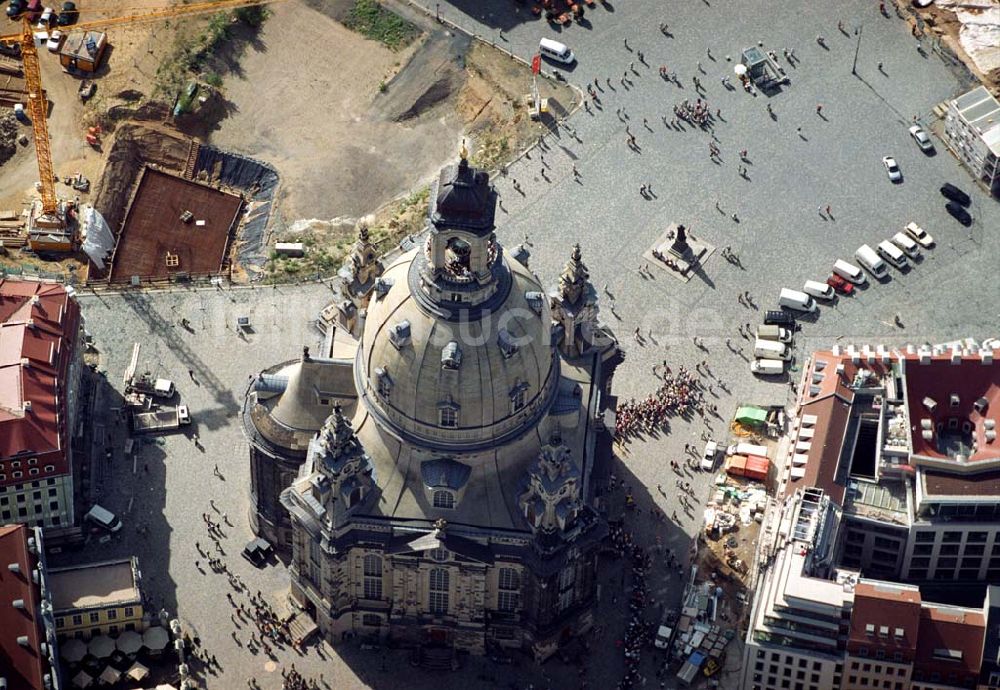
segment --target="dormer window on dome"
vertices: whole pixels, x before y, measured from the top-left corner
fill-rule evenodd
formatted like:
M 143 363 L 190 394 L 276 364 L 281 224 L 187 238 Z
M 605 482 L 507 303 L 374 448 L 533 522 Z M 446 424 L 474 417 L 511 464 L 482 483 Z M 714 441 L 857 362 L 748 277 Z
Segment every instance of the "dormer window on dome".
M 536 291 L 529 291 L 525 293 L 525 299 L 528 305 L 536 314 L 540 315 L 544 305 L 544 296 L 542 292 Z
M 441 360 L 443 369 L 456 370 L 460 368 L 462 361 L 462 350 L 456 341 L 451 341 L 442 349 Z
M 389 331 L 389 338 L 391 343 L 398 349 L 408 346 L 411 342 L 411 328 L 409 320 L 402 320 L 391 327 Z
M 498 333 L 498 345 L 504 357 L 508 359 L 518 352 L 518 347 L 513 336 L 505 329 L 500 329 Z
M 381 397 L 387 399 L 390 397 L 393 385 L 392 378 L 384 368 L 380 367 L 375 369 L 377 391 Z
M 439 426 L 446 428 L 457 428 L 459 424 L 459 418 L 460 406 L 450 399 L 438 403 L 439 419 Z
M 375 298 L 380 299 L 387 295 L 393 284 L 392 279 L 379 277 L 375 281 L 374 286 Z
M 518 381 L 510 391 L 511 407 L 511 412 L 514 413 L 518 412 L 525 407 L 526 399 L 526 392 L 528 388 L 528 383 Z

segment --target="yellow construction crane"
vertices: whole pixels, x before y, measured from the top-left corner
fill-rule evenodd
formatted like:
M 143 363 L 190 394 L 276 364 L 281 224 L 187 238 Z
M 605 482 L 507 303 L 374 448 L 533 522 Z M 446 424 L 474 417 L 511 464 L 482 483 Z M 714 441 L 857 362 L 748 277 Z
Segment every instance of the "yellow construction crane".
M 66 218 L 60 211 L 55 189 L 55 180 L 47 124 L 47 101 L 43 92 L 38 53 L 31 22 L 26 12 L 22 17 L 21 31 L 16 34 L 0 35 L 0 43 L 19 43 L 21 48 L 27 100 L 26 108 L 32 124 L 39 175 L 41 203 L 37 213 L 33 212 L 28 224 L 29 234 L 34 227 L 51 240 L 37 245 L 32 241 L 32 248 L 43 248 L 50 251 L 68 251 L 74 248 L 75 238 L 65 237 Z M 137 23 L 272 3 L 281 0 L 213 0 L 207 2 L 145 10 L 132 14 L 78 23 L 72 27 L 71 31 L 87 31 Z

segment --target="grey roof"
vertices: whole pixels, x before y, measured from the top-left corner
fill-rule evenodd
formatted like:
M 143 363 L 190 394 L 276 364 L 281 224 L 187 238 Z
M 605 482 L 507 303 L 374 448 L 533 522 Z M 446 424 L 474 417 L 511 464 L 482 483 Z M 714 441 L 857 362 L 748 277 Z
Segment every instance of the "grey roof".
M 457 491 L 465 485 L 471 473 L 471 467 L 453 460 L 443 458 L 423 462 L 420 466 L 421 476 L 424 484 L 431 488 L 446 488 Z
M 480 234 L 486 234 L 493 230 L 497 196 L 489 181 L 488 173 L 469 165 L 467 160 L 462 158 L 457 165 L 449 166 L 443 169 L 436 184 L 429 211 L 430 220 L 436 227 L 452 227 L 464 229 Z

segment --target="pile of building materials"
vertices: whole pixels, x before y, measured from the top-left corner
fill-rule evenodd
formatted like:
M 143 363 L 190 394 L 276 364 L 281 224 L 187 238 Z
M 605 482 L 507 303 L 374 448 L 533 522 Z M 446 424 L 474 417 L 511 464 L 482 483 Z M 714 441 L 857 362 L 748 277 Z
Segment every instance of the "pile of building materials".
M 676 678 L 684 686 L 690 685 L 699 674 L 712 675 L 720 669 L 724 660 L 726 647 L 736 634 L 733 630 L 715 624 L 721 598 L 725 595 L 723 589 L 708 581 L 695 583 L 693 576 L 684 593 L 682 609 L 672 647 L 668 652 L 672 660 L 682 662 Z

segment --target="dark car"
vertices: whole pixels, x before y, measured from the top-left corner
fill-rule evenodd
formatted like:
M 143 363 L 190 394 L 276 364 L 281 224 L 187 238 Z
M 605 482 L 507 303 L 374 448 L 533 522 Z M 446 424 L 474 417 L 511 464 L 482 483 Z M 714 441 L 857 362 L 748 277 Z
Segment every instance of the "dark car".
M 263 566 L 269 559 L 274 550 L 269 542 L 261 538 L 257 538 L 250 541 L 244 548 L 241 555 L 258 568 Z
M 950 215 L 951 215 L 964 226 L 968 227 L 972 222 L 972 217 L 964 207 L 953 201 L 951 201 L 946 204 L 946 209 Z
M 10 19 L 14 19 L 20 16 L 24 10 L 24 4 L 19 0 L 12 0 L 6 10 L 6 14 Z
M 776 325 L 794 328 L 795 324 L 795 318 L 787 312 L 780 310 L 770 310 L 765 312 L 763 324 L 768 325 Z
M 57 18 L 58 25 L 63 26 L 67 26 L 72 24 L 77 20 L 78 12 L 74 2 L 68 1 L 63 3 L 62 9 Z
M 969 206 L 971 202 L 971 198 L 963 191 L 950 183 L 946 183 L 941 186 L 940 191 L 942 195 L 954 202 L 963 206 Z

